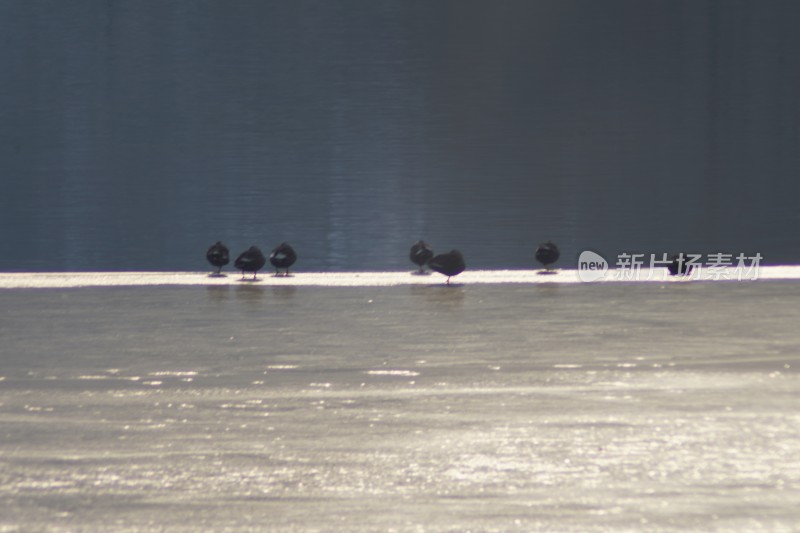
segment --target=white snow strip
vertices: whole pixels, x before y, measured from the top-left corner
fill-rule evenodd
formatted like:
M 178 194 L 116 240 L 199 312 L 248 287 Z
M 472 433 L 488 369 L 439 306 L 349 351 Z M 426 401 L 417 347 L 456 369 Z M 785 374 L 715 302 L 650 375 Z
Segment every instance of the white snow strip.
M 305 272 L 294 273 L 291 277 L 278 277 L 265 273 L 259 275 L 256 281 L 241 278 L 241 274 L 233 273 L 221 277 L 211 276 L 205 272 L 53 272 L 49 273 L 0 273 L 0 289 L 147 286 L 267 286 L 272 287 L 289 286 L 359 287 L 417 285 L 443 285 L 446 278 L 440 274 L 416 275 L 410 272 L 339 272 L 335 273 Z M 800 280 L 800 265 L 786 266 L 763 266 L 743 276 L 734 268 L 712 274 L 706 270 L 690 277 L 670 277 L 665 268 L 642 269 L 636 273 L 611 269 L 599 280 L 591 283 L 681 283 L 701 281 L 732 282 L 749 282 L 763 280 Z M 549 283 L 572 284 L 582 283 L 577 270 L 562 269 L 547 273 L 540 270 L 468 270 L 451 279 L 451 283 L 461 285 L 486 284 L 540 284 Z

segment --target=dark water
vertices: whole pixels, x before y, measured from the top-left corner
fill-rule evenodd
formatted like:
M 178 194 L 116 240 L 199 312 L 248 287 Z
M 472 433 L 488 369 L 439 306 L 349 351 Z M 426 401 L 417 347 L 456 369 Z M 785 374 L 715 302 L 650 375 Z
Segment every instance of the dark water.
M 204 248 L 220 238 L 237 251 L 255 243 L 266 249 L 288 239 L 300 253 L 299 270 L 393 269 L 407 266 L 406 250 L 415 239 L 427 238 L 440 250 L 460 247 L 472 268 L 530 267 L 535 243 L 549 238 L 561 243 L 565 263 L 588 247 L 611 257 L 622 251 L 760 252 L 768 263 L 800 262 L 799 212 L 800 128 L 800 2 L 786 1 L 377 1 L 113 1 L 7 0 L 0 3 L 0 180 L 0 270 L 189 270 L 204 267 Z

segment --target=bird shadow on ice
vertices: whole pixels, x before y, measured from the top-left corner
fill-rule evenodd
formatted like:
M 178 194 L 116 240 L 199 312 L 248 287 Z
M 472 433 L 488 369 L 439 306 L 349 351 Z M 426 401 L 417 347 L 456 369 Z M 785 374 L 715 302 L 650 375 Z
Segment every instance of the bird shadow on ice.
M 440 283 L 442 284 L 424 285 L 413 285 L 409 286 L 410 294 L 422 297 L 427 302 L 451 306 L 455 305 L 460 306 L 464 301 L 466 293 L 464 289 L 464 284 L 452 284 Z
M 234 292 L 237 299 L 247 303 L 254 303 L 262 301 L 267 291 L 266 287 L 255 285 L 246 285 L 237 286 Z
M 293 299 L 297 291 L 297 287 L 293 286 L 273 286 L 271 291 L 273 296 L 281 300 L 286 300 Z
M 563 287 L 557 283 L 537 283 L 526 288 L 535 294 L 535 297 L 542 298 L 561 298 L 564 294 Z M 568 289 L 566 291 L 568 294 Z
M 267 287 L 259 285 L 249 284 L 243 284 L 241 285 L 211 285 L 206 287 L 206 291 L 210 299 L 214 301 L 224 301 L 230 299 L 232 295 L 237 299 L 245 301 L 256 302 L 261 300 L 266 297 L 268 293 L 276 299 L 283 301 L 290 300 L 294 298 L 298 288 L 294 286 L 275 286 Z
M 211 300 L 216 301 L 222 301 L 227 300 L 230 296 L 230 287 L 227 285 L 208 285 L 206 289 L 207 294 Z

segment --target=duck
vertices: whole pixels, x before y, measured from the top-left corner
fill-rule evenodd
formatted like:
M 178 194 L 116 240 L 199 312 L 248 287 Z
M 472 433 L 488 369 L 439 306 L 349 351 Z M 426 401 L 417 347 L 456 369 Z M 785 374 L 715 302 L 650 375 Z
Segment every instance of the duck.
M 428 262 L 428 266 L 433 270 L 446 276 L 447 276 L 447 284 L 450 285 L 450 278 L 463 272 L 466 268 L 464 258 L 460 251 L 454 249 L 449 252 L 441 254 L 435 256 Z
M 271 251 L 269 258 L 270 262 L 276 269 L 276 276 L 278 276 L 281 268 L 285 269 L 285 276 L 289 276 L 289 268 L 296 262 L 297 256 L 293 248 L 288 243 L 283 242 Z
M 236 259 L 234 263 L 236 268 L 242 271 L 242 279 L 245 279 L 245 272 L 253 272 L 253 280 L 256 280 L 257 271 L 261 269 L 266 263 L 266 258 L 258 247 L 252 245 L 250 248 L 240 254 Z
M 675 276 L 683 276 L 691 273 L 694 265 L 689 264 L 691 258 L 689 258 L 687 254 L 681 252 L 672 256 L 671 261 L 667 266 L 670 275 Z
M 425 265 L 435 256 L 432 248 L 427 242 L 420 240 L 412 245 L 409 256 L 412 262 L 419 267 L 418 274 L 425 274 Z
M 222 267 L 228 264 L 230 260 L 229 257 L 229 249 L 219 241 L 209 247 L 206 254 L 207 261 L 213 266 L 218 268 L 214 275 L 220 276 Z
M 546 270 L 550 270 L 550 265 L 556 262 L 560 256 L 559 250 L 555 243 L 548 241 L 540 244 L 535 251 L 535 258 L 543 265 Z

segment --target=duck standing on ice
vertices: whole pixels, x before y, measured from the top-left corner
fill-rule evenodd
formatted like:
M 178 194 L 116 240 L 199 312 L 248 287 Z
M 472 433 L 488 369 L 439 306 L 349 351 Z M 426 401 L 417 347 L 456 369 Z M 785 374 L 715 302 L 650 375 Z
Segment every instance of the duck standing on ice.
M 242 271 L 242 280 L 245 276 L 245 272 L 253 272 L 253 280 L 256 280 L 257 271 L 261 269 L 265 265 L 266 261 L 265 257 L 258 247 L 252 245 L 249 249 L 241 253 L 234 262 L 234 264 L 237 269 Z
M 559 248 L 552 241 L 548 241 L 539 245 L 535 253 L 535 258 L 543 265 L 546 270 L 550 271 L 550 265 L 556 262 L 560 256 Z
M 409 258 L 412 262 L 420 268 L 415 274 L 426 274 L 425 265 L 435 256 L 432 248 L 429 244 L 422 240 L 420 240 L 411 246 Z
M 270 262 L 276 269 L 276 276 L 278 276 L 281 268 L 285 269 L 285 276 L 289 276 L 289 268 L 296 262 L 297 256 L 293 248 L 288 243 L 284 242 L 271 251 L 269 258 Z
M 206 257 L 208 261 L 212 266 L 217 267 L 217 271 L 212 275 L 221 276 L 221 268 L 229 263 L 229 249 L 219 241 L 218 241 L 210 247 L 207 251 Z
M 465 261 L 459 250 L 453 250 L 452 251 L 435 256 L 428 262 L 428 266 L 433 270 L 447 276 L 447 284 L 450 285 L 450 278 L 459 274 L 465 270 Z
M 671 276 L 684 276 L 691 273 L 694 265 L 688 264 L 691 260 L 686 254 L 682 253 L 671 256 L 671 261 L 667 266 Z

